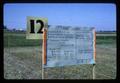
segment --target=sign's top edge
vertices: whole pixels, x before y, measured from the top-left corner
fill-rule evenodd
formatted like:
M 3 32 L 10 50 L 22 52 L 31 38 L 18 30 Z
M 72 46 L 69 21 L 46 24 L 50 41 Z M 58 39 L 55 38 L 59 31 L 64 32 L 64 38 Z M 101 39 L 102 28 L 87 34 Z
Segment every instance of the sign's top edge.
M 96 28 L 92 27 L 86 27 L 74 26 L 75 27 L 71 26 L 67 26 L 57 25 L 48 25 L 48 29 L 55 29 L 53 28 L 61 29 L 65 29 L 69 28 L 79 30 L 94 30 Z
M 31 16 L 27 16 L 27 19 L 32 19 L 30 18 L 35 19 L 49 19 L 46 17 L 41 17 Z
M 47 25 L 50 27 L 63 27 L 67 28 L 65 27 L 77 28 L 91 28 L 95 29 L 95 27 L 87 27 L 75 26 L 70 26 L 58 25 Z

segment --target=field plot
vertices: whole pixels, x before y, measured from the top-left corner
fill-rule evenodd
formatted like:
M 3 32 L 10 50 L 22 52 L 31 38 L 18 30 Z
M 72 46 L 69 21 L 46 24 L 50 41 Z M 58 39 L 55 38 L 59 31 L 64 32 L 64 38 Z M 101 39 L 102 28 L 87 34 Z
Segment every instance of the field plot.
M 26 35 L 25 33 L 13 32 L 4 32 L 4 71 L 4 78 L 7 79 L 41 79 L 42 77 L 42 73 L 41 69 L 42 69 L 41 65 L 42 47 L 42 40 L 26 40 Z M 96 48 L 97 48 L 96 62 L 95 73 L 96 77 L 94 78 L 99 79 L 115 79 L 116 77 L 116 40 L 116 36 L 114 35 L 97 35 L 97 44 Z M 51 68 L 46 68 L 44 74 L 45 72 L 45 74 L 44 78 L 47 79 L 92 79 L 92 65 L 74 65 L 72 66 L 57 67 Z
M 40 49 L 42 48 L 38 47 L 24 47 L 26 48 L 20 47 L 15 47 L 11 48 L 5 48 L 4 51 L 4 73 L 5 73 L 4 75 L 6 79 L 41 79 L 41 56 L 42 52 L 41 54 L 42 51 Z M 40 56 L 35 56 L 38 55 Z

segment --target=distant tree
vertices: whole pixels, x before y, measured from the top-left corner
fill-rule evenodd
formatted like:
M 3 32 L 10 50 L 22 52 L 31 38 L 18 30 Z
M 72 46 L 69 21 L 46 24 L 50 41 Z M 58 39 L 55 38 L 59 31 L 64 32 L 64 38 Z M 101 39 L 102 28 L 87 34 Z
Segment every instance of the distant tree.
M 7 26 L 3 26 L 4 29 L 7 29 Z
M 51 25 L 48 25 L 49 28 Z
M 13 27 L 12 31 L 16 31 L 15 27 L 14 29 Z

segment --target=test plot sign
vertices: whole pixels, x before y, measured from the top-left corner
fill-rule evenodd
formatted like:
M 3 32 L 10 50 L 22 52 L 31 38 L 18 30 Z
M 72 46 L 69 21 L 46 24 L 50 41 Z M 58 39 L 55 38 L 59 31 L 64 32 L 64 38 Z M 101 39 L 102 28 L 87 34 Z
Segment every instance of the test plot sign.
M 95 62 L 94 56 L 95 52 L 95 37 L 94 28 L 86 28 L 82 27 L 84 28 L 78 27 L 64 27 L 60 26 L 62 27 L 49 27 L 47 33 L 47 45 L 46 50 L 47 48 L 46 58 L 47 56 L 45 67 L 52 67 L 61 66 L 70 65 L 87 64 L 94 64 Z
M 26 39 L 42 39 L 43 29 L 43 28 L 47 28 L 47 18 L 43 18 L 33 17 L 27 17 L 27 30 Z

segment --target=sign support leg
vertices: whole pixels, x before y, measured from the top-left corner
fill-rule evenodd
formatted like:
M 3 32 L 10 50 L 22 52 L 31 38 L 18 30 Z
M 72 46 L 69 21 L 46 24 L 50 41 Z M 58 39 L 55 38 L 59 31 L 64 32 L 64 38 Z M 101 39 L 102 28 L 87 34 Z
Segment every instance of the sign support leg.
M 95 78 L 95 65 L 97 64 L 93 64 L 93 72 L 92 70 L 93 74 L 93 81 Z
M 42 60 L 42 79 L 44 79 L 44 72 L 45 68 L 44 70 L 44 66 L 46 63 L 46 42 L 47 44 L 46 40 L 47 36 L 46 37 L 47 33 L 46 29 L 44 29 L 43 34 L 43 47 Z
M 44 58 L 43 54 L 44 52 L 42 54 L 42 79 L 44 79 L 44 63 L 43 62 Z M 41 48 L 44 48 L 44 44 L 43 47 Z M 42 50 L 44 51 L 44 49 Z
M 44 79 L 44 65 L 42 63 L 42 79 Z

